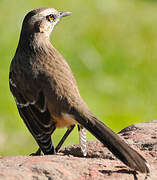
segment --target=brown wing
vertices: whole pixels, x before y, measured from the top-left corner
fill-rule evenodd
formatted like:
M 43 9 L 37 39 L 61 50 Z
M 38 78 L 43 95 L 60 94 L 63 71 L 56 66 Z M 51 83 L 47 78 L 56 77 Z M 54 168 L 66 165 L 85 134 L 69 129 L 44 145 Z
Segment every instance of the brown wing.
M 51 140 L 51 135 L 52 133 L 55 129 L 55 123 L 53 123 L 52 118 L 51 120 L 50 114 L 47 108 L 45 103 L 45 99 L 43 94 L 42 91 L 39 92 L 37 96 L 38 98 L 31 102 L 30 102 L 24 97 L 22 92 L 20 90 L 16 85 L 14 79 L 12 71 L 11 73 L 10 71 L 9 80 L 10 89 L 15 99 L 18 110 L 21 117 L 24 121 L 27 127 L 37 142 L 44 154 L 53 154 L 54 152 L 54 147 Z

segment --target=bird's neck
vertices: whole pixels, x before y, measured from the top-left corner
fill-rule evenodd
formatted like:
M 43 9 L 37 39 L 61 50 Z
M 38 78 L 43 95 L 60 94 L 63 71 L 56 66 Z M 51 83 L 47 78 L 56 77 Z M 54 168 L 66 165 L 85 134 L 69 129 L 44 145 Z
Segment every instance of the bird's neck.
M 30 55 L 34 54 L 34 55 L 39 53 L 40 51 L 40 55 L 43 51 L 47 50 L 47 47 L 52 47 L 52 45 L 50 41 L 50 38 L 43 33 L 31 33 L 33 34 L 29 33 L 31 34 L 21 34 L 17 50 L 19 52 L 20 50 L 20 53 L 25 54 L 25 53 L 28 54 L 32 54 Z

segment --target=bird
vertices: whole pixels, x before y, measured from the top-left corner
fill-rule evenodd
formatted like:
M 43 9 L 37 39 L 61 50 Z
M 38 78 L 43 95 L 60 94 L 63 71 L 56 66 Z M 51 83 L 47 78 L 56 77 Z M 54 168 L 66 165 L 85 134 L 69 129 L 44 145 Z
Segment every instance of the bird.
M 95 116 L 90 110 L 88 106 L 81 96 L 79 92 L 77 84 L 71 69 L 66 61 L 60 53 L 55 48 L 49 40 L 54 28 L 62 18 L 71 14 L 71 12 L 65 11 L 58 11 L 53 8 L 47 8 L 43 7 L 29 11 L 24 18 L 18 45 L 14 56 L 10 64 L 9 83 L 10 90 L 15 100 L 18 111 L 21 117 L 32 135 L 38 144 L 39 148 L 35 155 L 40 154 L 40 150 L 45 155 L 51 155 L 57 153 L 51 137 L 56 128 L 61 128 L 66 127 L 67 131 L 60 144 L 57 149 L 59 149 L 63 142 L 76 124 L 82 132 L 80 136 L 82 139 L 82 149 L 84 152 L 85 157 L 86 155 L 86 147 L 85 143 L 86 139 L 85 130 L 87 130 L 91 133 L 109 149 L 116 157 L 133 170 L 143 173 L 149 173 L 149 165 L 142 155 L 141 155 L 131 147 L 115 133 Z

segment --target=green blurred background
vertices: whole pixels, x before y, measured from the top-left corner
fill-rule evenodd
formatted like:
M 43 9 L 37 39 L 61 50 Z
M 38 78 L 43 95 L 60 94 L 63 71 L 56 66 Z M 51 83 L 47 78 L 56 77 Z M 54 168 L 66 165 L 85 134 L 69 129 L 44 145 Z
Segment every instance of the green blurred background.
M 67 10 L 72 12 L 71 16 L 66 18 L 59 23 L 52 34 L 51 40 L 54 46 L 58 49 L 68 62 L 72 69 L 76 78 L 81 94 L 95 115 L 116 132 L 129 125 L 136 122 L 145 122 L 153 119 L 157 119 L 157 30 L 157 1 L 149 0 L 81 0 L 76 1 L 72 0 L 26 0 L 0 0 L 0 155 L 26 155 L 36 150 L 37 146 L 35 142 L 20 118 L 17 111 L 14 100 L 9 90 L 8 82 L 9 66 L 16 49 L 19 37 L 22 21 L 26 13 L 34 8 L 43 7 L 53 7 L 59 10 Z M 76 128 L 64 145 L 78 143 L 78 134 Z M 56 145 L 65 130 L 65 129 L 58 129 L 53 136 L 54 142 Z M 88 139 L 93 139 L 92 135 L 88 134 Z

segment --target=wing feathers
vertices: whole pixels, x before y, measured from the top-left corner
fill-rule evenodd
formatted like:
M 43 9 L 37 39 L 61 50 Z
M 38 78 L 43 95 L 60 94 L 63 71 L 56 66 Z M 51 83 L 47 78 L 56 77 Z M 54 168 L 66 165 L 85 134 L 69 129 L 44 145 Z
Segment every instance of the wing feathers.
M 10 77 L 9 83 L 10 85 L 10 89 L 16 101 L 17 107 L 20 115 L 24 121 L 29 130 L 34 137 L 42 151 L 45 153 L 43 154 L 52 154 L 55 152 L 54 147 L 51 140 L 51 135 L 55 129 L 56 127 L 54 122 L 53 122 L 49 112 L 46 106 L 45 99 L 43 94 L 41 90 L 38 95 L 38 99 L 31 102 L 30 102 L 21 94 L 25 94 L 21 92 L 20 92 L 12 78 Z

